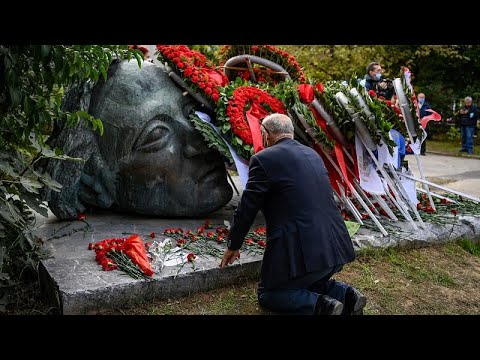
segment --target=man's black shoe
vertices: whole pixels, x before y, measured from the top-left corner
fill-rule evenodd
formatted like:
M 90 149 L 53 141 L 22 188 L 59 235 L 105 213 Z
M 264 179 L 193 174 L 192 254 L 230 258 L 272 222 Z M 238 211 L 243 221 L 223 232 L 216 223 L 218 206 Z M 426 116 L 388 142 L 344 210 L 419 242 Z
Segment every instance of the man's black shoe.
M 344 309 L 344 305 L 342 303 L 331 297 L 326 295 L 320 295 L 317 301 L 316 309 L 315 313 L 318 315 L 341 315 Z
M 350 315 L 363 315 L 363 309 L 366 305 L 368 299 L 356 289 L 350 285 L 346 291 L 345 298 L 345 305 L 343 314 Z

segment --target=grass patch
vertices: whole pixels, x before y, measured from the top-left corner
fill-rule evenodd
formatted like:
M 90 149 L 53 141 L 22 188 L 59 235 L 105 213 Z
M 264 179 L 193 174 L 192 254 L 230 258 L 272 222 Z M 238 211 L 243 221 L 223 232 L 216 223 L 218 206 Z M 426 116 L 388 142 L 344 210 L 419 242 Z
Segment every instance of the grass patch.
M 480 243 L 475 243 L 471 241 L 466 239 L 463 239 L 458 241 L 458 245 L 466 251 L 471 254 L 475 256 L 480 257 Z
M 469 155 L 465 153 L 460 153 L 459 151 L 461 148 L 461 140 L 456 141 L 442 140 L 431 140 L 427 138 L 427 155 L 429 151 L 434 151 L 456 156 L 463 156 L 468 157 Z M 480 138 L 474 138 L 474 142 L 473 155 L 480 156 Z

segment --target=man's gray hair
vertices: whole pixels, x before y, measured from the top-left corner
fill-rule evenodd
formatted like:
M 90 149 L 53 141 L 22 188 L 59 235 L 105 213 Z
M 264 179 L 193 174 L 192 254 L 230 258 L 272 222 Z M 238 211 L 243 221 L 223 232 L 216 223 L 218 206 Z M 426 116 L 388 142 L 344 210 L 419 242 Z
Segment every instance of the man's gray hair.
M 289 134 L 294 135 L 294 127 L 291 119 L 286 115 L 278 113 L 268 115 L 262 122 L 262 125 L 266 128 L 267 132 L 272 135 L 285 134 Z
M 473 101 L 472 97 L 468 96 L 466 97 L 465 97 L 464 101 Z

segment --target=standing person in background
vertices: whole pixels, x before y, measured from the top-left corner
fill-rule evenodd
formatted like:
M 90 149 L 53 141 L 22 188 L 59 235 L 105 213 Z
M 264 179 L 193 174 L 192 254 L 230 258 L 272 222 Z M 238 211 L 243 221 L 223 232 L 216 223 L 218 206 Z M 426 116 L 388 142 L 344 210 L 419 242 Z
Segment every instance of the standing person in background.
M 458 111 L 458 117 L 460 121 L 461 130 L 462 146 L 460 152 L 466 152 L 469 154 L 473 154 L 473 137 L 477 123 L 478 115 L 477 110 L 477 106 L 472 105 L 472 97 L 468 96 L 464 99 L 464 107 Z
M 267 236 L 266 247 L 261 267 L 260 282 L 257 293 L 259 304 L 267 309 L 277 312 L 301 314 L 357 315 L 362 313 L 368 299 L 351 285 L 332 279 L 333 275 L 341 271 L 344 265 L 351 262 L 356 258 L 352 242 L 340 212 L 335 203 L 327 171 L 321 157 L 312 149 L 294 140 L 294 128 L 290 118 L 282 114 L 271 114 L 264 119 L 261 125 L 261 131 L 263 142 L 265 148 L 251 157 L 248 181 L 231 223 L 226 250 L 220 265 L 222 269 L 240 257 L 240 249 L 258 211 L 262 209 L 265 217 Z
M 393 85 L 390 79 L 385 79 L 382 75 L 384 71 L 378 62 L 371 62 L 367 67 L 367 72 L 364 78 L 360 82 L 361 85 L 365 87 L 367 91 L 373 90 L 378 97 L 382 97 L 387 100 L 391 100 L 394 93 L 393 90 Z
M 431 109 L 431 107 L 425 100 L 425 94 L 423 93 L 419 93 L 417 97 L 418 101 L 419 113 L 419 117 L 420 121 L 423 117 L 430 114 L 425 110 Z M 426 139 L 422 142 L 421 146 L 421 150 L 420 154 L 422 155 L 426 155 Z

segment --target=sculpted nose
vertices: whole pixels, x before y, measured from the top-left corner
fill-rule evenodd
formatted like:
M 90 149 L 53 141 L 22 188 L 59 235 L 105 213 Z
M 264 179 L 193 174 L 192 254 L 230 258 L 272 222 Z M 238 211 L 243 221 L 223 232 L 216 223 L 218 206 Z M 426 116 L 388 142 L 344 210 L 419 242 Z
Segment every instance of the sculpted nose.
M 188 133 L 187 140 L 183 152 L 185 158 L 191 158 L 199 155 L 208 153 L 210 150 L 206 144 L 201 134 L 197 133 L 197 131 L 193 131 Z

